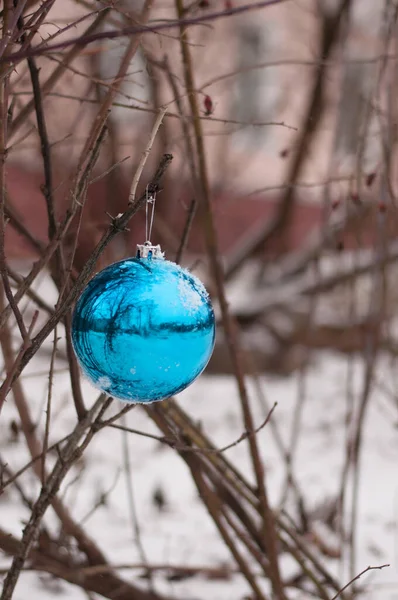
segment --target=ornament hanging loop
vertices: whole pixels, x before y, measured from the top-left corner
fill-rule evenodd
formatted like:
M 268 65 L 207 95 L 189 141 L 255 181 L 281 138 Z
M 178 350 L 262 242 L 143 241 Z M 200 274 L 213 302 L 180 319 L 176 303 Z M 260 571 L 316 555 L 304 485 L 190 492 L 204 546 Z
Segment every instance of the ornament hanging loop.
M 151 241 L 151 237 L 153 225 L 156 199 L 156 194 L 149 191 L 147 185 L 146 192 L 146 231 L 145 229 L 146 240 L 144 244 L 137 244 L 137 249 L 136 258 L 150 258 L 164 259 L 164 254 L 161 249 L 160 245 L 154 246 Z M 151 206 L 151 210 L 149 210 L 149 206 Z
M 155 209 L 156 199 L 156 194 L 150 193 L 147 185 L 146 190 L 146 238 L 146 243 L 152 244 L 150 243 L 153 225 Z M 149 209 L 149 205 L 151 205 L 151 212 Z M 149 212 L 151 213 L 149 217 Z

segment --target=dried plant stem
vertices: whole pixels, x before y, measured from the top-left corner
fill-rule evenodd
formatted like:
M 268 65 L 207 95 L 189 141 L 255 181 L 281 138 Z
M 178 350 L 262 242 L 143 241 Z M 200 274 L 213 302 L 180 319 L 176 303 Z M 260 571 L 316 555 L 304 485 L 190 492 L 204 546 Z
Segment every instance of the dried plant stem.
M 316 589 L 319 596 L 323 600 L 329 600 L 329 597 L 325 587 L 324 582 L 317 578 L 308 566 L 308 565 L 304 557 L 302 557 L 299 551 L 288 541 L 281 535 L 281 541 L 284 547 L 289 553 L 297 562 L 299 564 L 301 572 L 307 576 L 309 580 L 313 583 Z
M 3 12 L 3 28 L 2 37 L 0 41 L 0 58 L 5 54 L 9 54 L 6 51 L 8 46 L 12 43 L 16 30 L 19 18 L 20 18 L 27 2 L 27 0 L 20 0 L 15 8 L 12 0 L 5 0 L 3 4 L 4 5 Z
M 34 104 L 43 163 L 44 179 L 43 193 L 46 201 L 48 221 L 48 237 L 50 241 L 55 237 L 57 230 L 53 190 L 53 175 L 51 149 L 48 137 L 46 122 L 44 113 L 42 91 L 39 79 L 39 72 L 34 57 L 28 57 L 28 65 L 31 78 L 34 100 Z M 80 383 L 80 375 L 76 359 L 72 349 L 70 326 L 70 317 L 67 313 L 65 320 L 67 351 L 69 361 L 72 392 L 78 418 L 82 419 L 86 413 Z M 63 290 L 68 284 L 70 269 L 66 272 L 64 255 L 62 245 L 58 245 L 55 254 L 55 263 L 52 267 L 53 278 L 60 291 L 60 297 L 62 297 Z M 54 343 L 54 351 L 51 362 L 45 438 L 43 449 L 43 479 L 45 475 L 45 461 L 49 430 L 49 425 L 51 402 L 52 370 L 54 361 L 54 354 L 56 350 L 56 333 Z M 93 168 L 98 157 L 99 150 L 95 149 L 91 154 L 92 159 L 89 165 Z M 23 22 L 21 18 L 21 26 L 23 29 Z M 22 34 L 23 42 L 26 36 Z
M 256 435 L 267 425 L 276 406 L 276 402 L 273 407 L 269 412 L 265 420 L 252 432 L 244 432 L 233 442 L 221 448 L 215 448 L 211 447 L 207 448 L 193 448 L 187 445 L 182 445 L 178 443 L 178 440 L 159 436 L 128 427 L 124 425 L 116 424 L 109 424 L 109 426 L 122 431 L 128 432 L 155 440 L 179 451 L 201 453 L 222 453 L 236 446 L 245 440 L 251 435 Z
M 186 155 L 191 173 L 192 181 L 197 183 L 197 171 L 195 161 L 195 156 L 193 144 L 190 133 L 189 126 L 189 121 L 184 109 L 181 96 L 178 88 L 176 76 L 172 72 L 168 56 L 166 55 L 162 63 L 154 63 L 166 73 L 167 79 L 170 87 L 173 93 L 173 96 L 178 112 L 182 129 Z
M 81 550 L 91 556 L 91 560 L 96 560 L 101 563 L 105 561 L 102 554 L 92 541 L 88 538 L 80 527 L 74 523 L 68 512 L 62 504 L 58 497 L 54 494 L 51 498 L 50 501 L 66 532 L 74 536 L 78 543 Z M 21 382 L 18 378 L 13 385 L 13 391 L 15 403 L 20 416 L 22 428 L 31 456 L 36 458 L 43 455 L 39 440 L 36 436 L 35 429 L 24 394 Z M 9 328 L 5 327 L 2 332 L 1 341 L 4 359 L 7 367 L 12 363 L 13 355 Z M 37 461 L 32 461 L 33 468 L 39 479 L 45 479 L 41 490 L 44 490 L 48 488 L 51 477 L 43 473 L 42 465 Z M 91 421 L 86 419 L 79 430 L 83 434 L 84 430 L 91 424 Z M 71 436 L 68 436 L 66 443 L 68 445 L 74 437 L 77 444 L 78 440 L 74 432 Z M 42 515 L 41 515 L 37 524 L 38 527 Z M 10 576 L 11 583 L 15 580 Z M 14 573 L 19 573 L 18 568 Z
M 26 227 L 22 222 L 20 217 L 12 206 L 7 201 L 7 192 L 5 189 L 5 194 L 6 198 L 5 200 L 4 207 L 5 217 L 7 221 L 16 231 L 22 235 L 32 248 L 36 252 L 41 253 L 44 249 L 44 244 L 33 236 L 32 234 Z
M 200 461 L 203 472 L 213 483 L 217 491 L 217 496 L 232 510 L 248 532 L 250 538 L 255 540 L 262 552 L 266 551 L 263 538 L 259 533 L 255 523 L 246 511 L 243 504 L 246 500 L 242 494 L 242 489 L 232 477 L 225 456 L 202 454 L 200 450 L 195 459 Z M 291 528 L 287 526 L 282 519 L 278 517 L 278 524 L 282 531 L 293 540 L 294 545 L 287 542 L 285 535 L 279 536 L 284 547 L 288 547 L 289 551 L 302 570 L 314 584 L 323 599 L 327 600 L 328 596 L 323 582 L 327 582 L 335 590 L 339 589 L 338 583 L 332 578 L 315 556 L 300 539 L 299 535 L 293 532 Z M 168 427 L 161 415 L 165 413 L 160 406 L 155 408 L 157 409 L 149 411 L 158 426 L 166 435 L 170 435 L 175 429 L 175 420 L 173 419 Z M 242 534 L 242 542 L 248 544 L 248 548 L 264 569 L 264 562 L 256 552 L 246 535 Z M 182 448 L 178 443 L 175 447 L 186 462 L 187 455 L 195 452 L 195 447 Z M 187 441 L 192 437 L 185 426 L 181 431 L 181 438 Z M 257 508 L 257 504 L 252 499 L 251 506 Z M 208 448 L 213 446 L 208 439 L 206 443 Z M 227 489 L 231 486 L 233 494 Z M 232 521 L 231 526 L 236 531 Z
M 270 580 L 269 571 L 269 563 L 263 548 L 258 545 L 256 537 L 244 526 L 240 525 L 236 516 L 235 511 L 231 510 L 229 503 L 225 502 L 225 498 L 221 496 L 221 513 L 226 522 L 239 540 L 246 547 L 248 551 L 261 568 L 263 574 Z M 216 494 L 218 494 L 218 490 L 216 486 Z
M 33 57 L 28 57 L 28 63 L 31 79 L 33 93 L 33 97 L 36 115 L 38 132 L 39 136 L 43 163 L 44 177 L 45 180 L 43 188 L 43 193 L 46 201 L 48 220 L 48 236 L 50 240 L 55 236 L 57 227 L 56 223 L 54 206 L 53 187 L 53 175 L 51 151 L 48 136 L 46 122 L 44 114 L 41 86 L 39 79 L 39 70 Z
M 33 547 L 28 555 L 34 565 L 30 570 L 43 571 L 79 587 L 84 590 L 90 591 L 110 600 L 114 600 L 117 592 L 117 600 L 172 600 L 172 598 L 145 591 L 119 578 L 114 572 L 120 567 L 106 564 L 86 566 L 83 562 L 81 568 L 77 565 L 71 565 L 68 556 L 63 556 L 58 553 L 51 554 L 44 552 L 39 548 Z M 8 532 L 0 528 L 0 549 L 9 556 L 15 556 L 20 548 L 20 541 Z M 24 570 L 29 570 L 25 566 Z
M 164 117 L 167 111 L 167 107 L 162 107 L 159 111 L 158 115 L 154 123 L 147 146 L 142 155 L 135 173 L 131 186 L 129 196 L 129 203 L 133 203 L 135 200 L 137 188 L 144 168 L 153 146 L 156 136 L 161 125 Z
M 255 578 L 233 540 L 223 522 L 222 515 L 222 505 L 218 497 L 206 483 L 202 473 L 200 464 L 194 455 L 187 455 L 185 459 L 191 470 L 192 476 L 194 480 L 202 499 L 205 504 L 208 511 L 220 533 L 231 553 L 256 596 L 260 600 L 266 600 L 266 598 L 258 586 Z
M 286 534 L 293 542 L 295 547 L 289 545 L 291 554 L 297 561 L 301 568 L 305 565 L 308 570 L 308 563 L 311 563 L 318 573 L 318 577 L 312 572 L 310 579 L 314 582 L 318 590 L 322 589 L 322 597 L 327 596 L 324 585 L 325 582 L 336 590 L 340 589 L 338 583 L 330 573 L 325 568 L 313 552 L 313 551 L 308 548 L 308 544 L 300 537 L 296 530 L 287 524 L 286 519 L 279 515 L 278 520 L 279 529 Z M 280 538 L 283 543 L 287 544 L 286 536 L 281 535 Z
M 319 55 L 319 60 L 317 64 L 313 89 L 309 99 L 293 158 L 289 166 L 285 187 L 285 193 L 280 202 L 276 216 L 269 222 L 259 224 L 258 231 L 251 232 L 250 239 L 230 258 L 226 275 L 227 279 L 232 276 L 247 257 L 252 256 L 255 251 L 276 239 L 276 235 L 280 239 L 284 239 L 282 233 L 290 226 L 295 199 L 296 184 L 300 175 L 309 146 L 312 141 L 323 113 L 323 94 L 328 60 L 340 31 L 341 24 L 350 7 L 351 0 L 341 0 L 334 14 L 330 15 L 326 13 L 323 16 L 322 31 Z
M 123 462 L 125 477 L 129 510 L 133 537 L 135 540 L 142 563 L 146 565 L 146 573 L 150 585 L 150 589 L 153 589 L 153 580 L 152 573 L 149 568 L 149 563 L 141 537 L 141 533 L 134 496 L 134 491 L 132 477 L 132 468 L 130 458 L 128 432 L 124 429 L 122 431 L 122 444 Z M 122 415 L 122 422 L 126 428 L 126 415 Z
M 76 177 L 73 196 L 74 200 L 74 205 L 72 209 L 67 211 L 55 234 L 46 248 L 41 254 L 40 258 L 34 263 L 30 272 L 23 280 L 17 291 L 13 297 L 13 302 L 17 305 L 34 281 L 39 273 L 41 273 L 51 260 L 53 256 L 58 250 L 74 218 L 76 213 L 82 206 L 82 195 L 86 193 L 89 178 L 94 167 L 99 154 L 99 150 L 106 129 L 103 128 L 93 147 L 89 149 L 85 167 L 80 173 L 80 177 Z M 12 311 L 10 302 L 0 313 L 0 328 L 4 326 Z M 58 303 L 62 300 L 64 290 L 68 284 L 69 270 L 61 285 Z M 0 259 L 1 257 L 1 247 L 0 249 Z
M 50 430 L 51 417 L 52 395 L 54 375 L 54 368 L 55 358 L 57 350 L 57 344 L 58 340 L 57 333 L 57 326 L 54 330 L 53 346 L 50 363 L 48 387 L 47 400 L 46 418 L 45 423 L 45 427 L 42 451 L 42 462 L 41 466 L 42 472 L 41 476 L 43 486 L 46 480 L 46 458 L 48 450 Z
M 254 426 L 244 379 L 242 359 L 238 351 L 236 325 L 230 315 L 224 287 L 223 274 L 217 243 L 217 235 L 214 224 L 206 163 L 201 121 L 193 77 L 193 70 L 187 34 L 185 27 L 180 25 L 180 42 L 183 61 L 184 75 L 193 121 L 197 150 L 200 181 L 201 209 L 205 232 L 207 249 L 217 290 L 222 316 L 223 325 L 232 361 L 243 412 L 245 428 L 249 431 L 254 431 Z M 265 481 L 265 474 L 255 435 L 248 439 L 258 489 L 260 505 L 262 509 L 264 539 L 266 543 L 270 565 L 270 577 L 274 594 L 278 600 L 285 600 L 285 596 L 279 570 L 275 527 L 273 514 L 269 506 L 268 497 Z M 176 0 L 177 15 L 181 20 L 184 9 L 182 0 Z
M 217 493 L 228 505 L 249 532 L 251 537 L 255 539 L 262 551 L 266 550 L 263 537 L 258 531 L 255 523 L 245 508 L 245 503 L 249 503 L 250 509 L 259 510 L 257 498 L 248 483 L 244 483 L 243 477 L 228 460 L 224 454 L 219 454 L 210 440 L 190 421 L 188 416 L 179 408 L 176 402 L 169 400 L 161 405 L 146 408 L 148 413 L 166 437 L 176 435 L 176 424 L 180 432 L 177 443 L 172 446 L 177 449 L 184 460 L 189 453 L 195 453 L 195 448 L 199 449 L 196 458 L 201 461 L 203 471 L 217 488 Z M 277 517 L 278 526 L 281 530 L 279 537 L 283 545 L 289 544 L 289 551 L 300 567 L 319 590 L 323 590 L 321 596 L 326 600 L 327 596 L 324 586 L 324 581 L 335 590 L 339 590 L 339 585 L 308 548 L 307 545 L 293 529 L 287 525 L 282 517 Z M 288 543 L 285 533 L 292 539 L 294 545 Z M 184 440 L 185 447 L 180 444 L 178 440 Z M 209 448 L 213 451 L 208 453 Z
M 57 234 L 49 244 L 38 260 L 34 263 L 30 272 L 23 280 L 23 281 L 14 295 L 14 301 L 18 304 L 39 274 L 45 269 L 59 245 L 62 241 L 73 219 L 73 212 L 68 212 L 65 216 L 57 231 Z M 0 329 L 5 325 L 12 312 L 10 305 L 7 305 L 0 314 Z
M 70 379 L 73 399 L 76 411 L 77 417 L 80 421 L 84 418 L 86 411 L 81 385 L 80 370 L 75 353 L 74 352 L 72 343 L 71 322 L 71 317 L 70 313 L 67 313 L 64 318 L 65 333 L 66 349 L 69 368 Z
M 64 478 L 76 459 L 80 456 L 86 445 L 89 433 L 79 448 L 78 444 L 88 424 L 91 423 L 96 414 L 105 402 L 105 398 L 101 396 L 87 413 L 85 419 L 78 423 L 73 434 L 67 443 L 41 491 L 38 499 L 33 506 L 29 521 L 24 530 L 19 550 L 15 556 L 5 579 L 0 600 L 9 600 L 11 599 L 22 568 L 33 544 L 44 513 L 55 497 Z
M 56 325 L 60 322 L 81 293 L 90 277 L 96 262 L 106 247 L 114 237 L 124 230 L 132 216 L 143 206 L 146 200 L 146 194 L 143 194 L 136 202 L 130 205 L 126 211 L 119 216 L 113 219 L 109 228 L 95 248 L 70 290 L 61 304 L 44 326 L 32 340 L 30 347 L 23 352 L 21 359 L 11 381 L 6 384 L 4 382 L 0 388 L 0 394 L 7 394 L 13 381 L 15 381 L 22 371 L 39 349 L 44 341 L 53 330 Z M 159 184 L 163 175 L 173 158 L 171 154 L 166 154 L 162 158 L 155 174 L 148 186 L 148 192 L 154 194 L 158 191 Z M 55 239 L 50 245 L 54 244 Z
M 146 410 L 159 427 L 164 433 L 168 434 L 168 429 L 164 427 L 165 423 L 172 423 L 174 427 L 178 427 L 181 431 L 183 435 L 193 446 L 197 446 L 200 450 L 214 449 L 215 452 L 206 453 L 206 458 L 231 484 L 239 486 L 239 494 L 254 507 L 257 507 L 258 503 L 255 497 L 255 489 L 249 483 L 244 476 L 225 455 L 218 455 L 215 447 L 207 436 L 201 431 L 196 426 L 190 418 L 178 405 L 176 401 L 170 399 L 159 406 L 147 407 Z
M 186 155 L 193 184 L 194 190 L 198 185 L 198 181 L 197 170 L 195 162 L 195 154 L 190 132 L 189 121 L 185 113 L 178 87 L 176 76 L 172 73 L 167 54 L 161 63 L 152 59 L 152 63 L 157 67 L 163 70 L 165 73 L 175 101 L 180 118 Z M 176 255 L 175 261 L 178 265 L 180 263 L 187 245 L 190 232 L 196 212 L 197 204 L 197 199 L 193 196 L 189 207 L 186 221 Z
M 48 79 L 41 84 L 41 95 L 43 99 L 53 88 L 60 79 L 71 62 L 78 56 L 81 51 L 81 47 L 77 42 L 63 57 L 62 61 L 48 78 Z M 22 125 L 26 123 L 28 117 L 35 107 L 35 101 L 33 97 L 21 110 L 12 123 L 10 129 L 10 136 L 13 136 L 19 129 Z M 100 26 L 104 22 L 105 18 L 109 12 L 109 9 L 102 10 L 82 35 L 84 36 L 93 34 Z
M 381 570 L 390 566 L 389 564 L 382 564 L 384 565 L 376 566 L 369 566 L 357 575 L 340 590 L 339 591 L 336 595 L 331 598 L 331 600 L 337 600 L 337 598 L 341 597 L 343 591 L 344 591 L 365 574 L 370 571 L 375 570 Z
M 221 11 L 205 14 L 201 14 L 197 17 L 187 18 L 182 18 L 177 20 L 164 22 L 152 25 L 141 25 L 125 27 L 115 31 L 107 31 L 88 35 L 70 39 L 57 43 L 39 47 L 32 49 L 29 54 L 23 51 L 13 53 L 8 56 L 9 61 L 15 63 L 26 58 L 28 56 L 36 56 L 62 49 L 75 44 L 79 44 L 81 49 L 86 46 L 97 41 L 125 37 L 130 37 L 133 35 L 158 32 L 170 29 L 179 29 L 181 26 L 186 27 L 190 25 L 200 25 L 206 22 L 213 22 L 219 19 L 255 10 L 258 10 L 286 2 L 288 0 L 262 0 L 260 2 L 233 7 Z M 4 58 L 0 57 L 0 64 L 5 62 Z
M 231 555 L 233 568 L 225 576 L 240 573 L 253 600 L 284 600 L 295 595 L 330 600 L 354 598 L 365 586 L 355 581 L 368 571 L 388 566 L 369 567 L 357 575 L 357 557 L 362 446 L 380 349 L 396 352 L 395 343 L 387 327 L 390 305 L 386 305 L 387 265 L 397 261 L 398 245 L 388 237 L 394 228 L 393 218 L 380 209 L 377 219 L 380 244 L 370 259 L 366 256 L 316 277 L 311 269 L 339 239 L 356 237 L 360 248 L 365 241 L 358 230 L 374 219 L 374 194 L 386 206 L 394 208 L 395 97 L 397 78 L 394 69 L 398 9 L 392 0 L 385 0 L 376 58 L 345 60 L 337 45 L 350 43 L 352 0 L 338 0 L 333 10 L 316 9 L 317 60 L 271 61 L 220 74 L 198 88 L 204 49 L 214 20 L 281 3 L 285 0 L 265 0 L 212 12 L 197 0 L 173 0 L 171 19 L 150 20 L 152 0 L 143 0 L 139 14 L 122 3 L 74 0 L 84 15 L 61 24 L 47 38 L 48 13 L 56 0 L 4 0 L 0 9 L 3 28 L 0 46 L 0 344 L 3 357 L 0 410 L 12 392 L 2 415 L 12 444 L 25 446 L 30 456 L 18 471 L 7 467 L 14 454 L 0 457 L 0 496 L 14 493 L 28 516 L 17 537 L 0 528 L 0 551 L 11 557 L 11 568 L 0 569 L 3 587 L 0 600 L 10 600 L 17 594 L 15 587 L 23 571 L 43 572 L 78 586 L 83 597 L 116 600 L 164 600 L 154 590 L 160 565 L 152 565 L 146 553 L 144 530 L 136 512 L 129 446 L 129 434 L 145 437 L 182 460 L 223 545 Z M 178 179 L 170 179 L 172 197 L 189 200 L 179 240 L 170 228 L 169 214 L 154 228 L 181 261 L 194 222 L 201 227 L 211 278 L 209 292 L 218 298 L 223 332 L 212 366 L 214 373 L 227 357 L 239 394 L 240 422 L 238 435 L 217 446 L 206 432 L 206 422 L 196 422 L 174 398 L 137 409 L 144 410 L 158 430 L 151 434 L 119 422 L 134 406 L 115 407 L 112 398 L 99 397 L 92 409 L 85 397 L 71 335 L 72 307 L 97 268 L 124 245 L 130 220 L 161 187 L 161 179 L 173 157 L 165 153 L 144 194 L 143 175 L 157 159 L 150 156 L 156 146 L 160 156 L 170 142 L 182 150 L 183 164 Z M 286 149 L 286 183 L 262 188 L 251 193 L 280 192 L 281 201 L 268 223 L 267 216 L 222 258 L 215 206 L 223 178 L 217 177 L 214 202 L 207 153 L 221 157 L 221 169 L 226 166 L 228 136 L 250 127 L 285 123 L 224 119 L 210 114 L 213 106 L 231 107 L 229 98 L 203 97 L 206 86 L 227 81 L 232 75 L 282 65 L 303 65 L 308 79 L 302 86 L 304 108 L 293 146 Z M 258 356 L 266 356 L 267 366 L 295 369 L 309 358 L 303 348 L 330 343 L 363 348 L 364 369 L 362 390 L 357 395 L 353 379 L 345 462 L 341 469 L 340 514 L 335 506 L 306 510 L 296 454 L 303 431 L 298 418 L 309 389 L 301 388 L 290 452 L 283 440 L 284 414 L 274 416 L 275 403 L 264 399 Z M 333 149 L 328 176 L 321 183 L 301 180 L 314 144 L 326 149 L 331 133 L 318 129 L 334 103 L 325 92 L 329 75 L 336 81 L 352 77 L 351 69 L 365 71 L 372 60 L 378 70 L 369 99 L 351 176 L 336 174 L 331 169 L 341 169 Z M 335 187 L 364 192 L 366 199 L 338 212 L 321 229 L 318 239 L 298 252 L 291 252 L 250 282 L 255 292 L 244 306 L 229 310 L 226 282 L 242 265 L 242 277 L 247 259 L 272 242 L 271 253 L 289 249 L 297 189 L 325 185 L 323 218 L 329 218 L 335 202 L 330 196 Z M 86 534 L 85 524 L 100 507 L 112 508 L 111 494 L 124 468 L 128 517 L 141 565 L 111 565 L 93 535 Z M 91 460 L 87 445 L 107 427 L 121 430 L 123 464 L 84 513 L 83 520 L 76 521 L 64 498 L 73 487 L 77 502 L 85 484 L 84 469 Z M 40 143 L 44 182 L 42 203 L 47 206 L 48 239 L 43 243 L 35 236 L 30 212 L 14 207 L 15 171 L 7 159 L 32 150 L 34 139 Z M 356 291 L 350 282 L 376 275 L 368 314 L 363 318 L 348 310 L 347 324 L 310 327 L 311 311 L 318 296 L 344 286 L 344 297 Z M 149 118 L 148 138 L 140 142 L 140 127 L 132 123 L 137 163 L 124 209 L 117 200 L 125 193 L 125 179 L 115 173 L 128 129 L 110 112 L 114 106 L 123 107 L 123 117 Z M 264 438 L 270 434 L 262 429 L 270 423 L 278 451 L 286 497 L 295 501 L 290 512 L 270 505 Z M 94 117 L 79 130 L 82 116 L 79 112 L 55 144 L 46 102 L 58 104 L 60 98 Z M 323 558 L 337 556 L 334 545 L 313 527 L 318 517 L 341 528 L 341 563 L 348 573 L 335 577 Z M 149 102 L 142 101 L 123 89 L 132 82 L 141 42 L 143 60 L 148 62 Z M 20 236 L 35 261 L 24 278 L 8 266 L 14 242 Z M 363 173 L 367 142 L 374 144 L 373 121 L 379 125 L 382 150 L 376 173 Z M 78 152 L 76 164 L 60 164 L 60 174 L 69 165 L 71 176 L 54 187 L 58 153 L 52 148 L 62 143 L 64 152 Z M 32 284 L 49 270 L 58 290 L 58 301 L 53 307 L 43 291 L 32 291 Z M 56 372 L 67 372 L 70 379 L 68 418 L 63 420 L 64 403 L 56 402 Z M 35 419 L 35 399 L 38 383 L 47 375 L 37 365 L 44 359 L 48 368 L 47 401 Z M 150 589 L 140 589 L 119 577 L 118 569 L 140 567 Z M 259 348 L 251 335 L 258 323 L 278 349 Z M 70 431 L 56 443 L 58 415 L 66 425 L 74 402 L 76 415 Z M 252 376 L 264 410 L 257 419 L 248 385 Z M 105 53 L 117 51 L 116 77 L 108 77 Z M 182 61 L 168 60 L 169 44 L 178 40 Z M 196 574 L 187 566 L 165 575 L 175 579 Z M 65 328 L 65 350 L 57 356 L 59 325 Z M 30 299 L 42 312 L 39 326 L 37 310 L 29 323 Z M 244 468 L 238 468 L 239 449 L 249 452 Z M 71 80 L 82 88 L 74 94 L 63 93 Z M 175 112 L 164 109 L 166 93 L 175 104 Z M 218 136 L 220 140 L 207 149 L 206 140 Z M 97 193 L 98 206 L 91 205 L 90 192 Z M 90 185 L 113 173 L 94 190 Z M 73 34 L 73 27 L 87 29 L 82 35 Z M 242 351 L 247 339 L 255 351 Z M 57 526 L 48 528 L 49 511 Z M 27 488 L 30 476 L 35 477 L 34 488 Z M 124 36 L 123 50 L 114 41 Z M 94 172 L 100 158 L 107 164 Z M 101 239 L 89 256 L 87 248 Z M 193 25 L 199 39 L 189 37 Z M 108 227 L 102 222 L 105 214 L 111 219 Z M 250 147 L 254 158 L 262 149 Z M 23 87 L 30 74 L 30 91 Z M 287 106 L 277 103 L 279 113 Z
M 181 261 L 184 253 L 188 244 L 189 236 L 196 213 L 197 207 L 197 201 L 196 197 L 193 197 L 190 203 L 183 232 L 179 246 L 176 255 L 175 261 L 178 265 Z
M 8 106 L 10 73 L 8 72 L 7 65 L 2 64 L 0 68 L 0 274 L 4 289 L 8 302 L 9 310 L 13 312 L 22 338 L 25 344 L 29 343 L 27 332 L 22 315 L 14 299 L 9 280 L 5 252 L 5 234 L 6 222 L 5 213 L 6 191 L 6 178 L 5 167 L 7 156 L 8 128 Z M 10 41 L 18 20 L 19 10 L 14 10 L 13 4 L 12 0 L 8 0 L 4 2 L 3 17 L 3 25 L 2 38 L 0 44 L 0 56 L 3 52 L 7 52 L 7 46 Z
M 41 296 L 32 289 L 28 289 L 26 293 L 29 299 L 30 299 L 34 302 L 36 306 L 48 314 L 53 314 L 54 310 Z M 13 269 L 8 266 L 8 273 L 10 278 L 19 286 L 23 283 L 23 278 Z
M 108 112 L 111 108 L 115 97 L 119 88 L 127 73 L 133 58 L 137 51 L 141 41 L 142 32 L 135 35 L 130 36 L 130 40 L 122 59 L 112 87 L 108 89 L 107 93 L 102 102 L 93 123 L 93 126 L 82 150 L 79 163 L 81 169 L 85 163 L 86 152 L 95 144 L 107 118 Z M 139 19 L 142 24 L 147 23 L 152 6 L 153 0 L 145 0 Z
M 59 296 L 56 308 L 62 301 L 65 292 L 70 289 L 70 279 L 73 268 L 74 259 L 77 246 L 84 206 L 90 177 L 98 159 L 103 142 L 105 138 L 107 129 L 105 123 L 90 153 L 89 159 L 84 170 L 81 174 L 80 180 L 77 182 L 74 200 L 74 206 L 78 215 L 78 224 L 76 230 L 75 238 L 72 249 L 70 253 L 69 266 L 65 272 L 62 281 L 62 285 L 58 285 L 59 289 Z M 66 342 L 66 346 L 71 384 L 72 392 L 77 415 L 79 420 L 84 418 L 86 411 L 81 386 L 80 375 L 80 371 L 76 356 L 73 349 L 71 328 L 72 324 L 72 318 L 70 312 L 66 312 L 64 319 Z
M 24 353 L 30 344 L 30 336 L 36 323 L 38 316 L 38 311 L 36 311 L 33 316 L 29 329 L 27 333 L 27 338 L 23 342 L 14 360 L 11 342 L 11 337 L 8 331 L 8 326 L 4 327 L 1 331 L 1 343 L 2 347 L 4 338 L 9 339 L 8 344 L 8 348 L 5 352 L 3 351 L 5 368 L 7 374 L 3 382 L 2 387 L 0 390 L 0 414 L 6 398 L 6 390 L 10 389 L 13 380 L 18 369 Z M 2 291 L 0 288 L 0 307 L 3 307 L 3 298 Z

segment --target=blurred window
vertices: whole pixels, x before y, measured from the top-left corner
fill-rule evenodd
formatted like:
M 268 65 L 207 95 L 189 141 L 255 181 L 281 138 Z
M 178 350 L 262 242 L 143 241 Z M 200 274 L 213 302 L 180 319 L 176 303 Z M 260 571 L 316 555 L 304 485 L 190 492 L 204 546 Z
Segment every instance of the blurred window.
M 261 68 L 252 68 L 258 65 L 273 60 L 276 39 L 275 30 L 271 31 L 271 26 L 267 23 L 250 23 L 238 28 L 237 69 L 239 73 L 235 79 L 234 99 L 231 118 L 248 124 L 263 123 L 274 119 L 280 94 L 280 86 L 277 67 Z M 268 127 L 252 125 L 238 130 L 235 134 L 236 139 L 245 144 L 256 147 L 262 146 L 266 141 L 270 131 Z
M 116 102 L 129 105 L 133 104 L 144 106 L 150 100 L 150 82 L 144 53 L 140 47 L 131 61 L 126 77 L 121 86 L 120 91 L 116 98 Z M 130 38 L 124 37 L 113 40 L 106 40 L 103 45 L 101 53 L 97 57 L 95 69 L 99 79 L 103 80 L 105 84 L 110 84 L 117 75 L 119 68 L 127 47 L 130 42 Z M 105 31 L 110 31 L 126 27 L 130 22 L 122 11 L 113 10 L 111 14 L 112 16 L 112 22 L 107 22 L 102 29 Z M 114 107 L 112 114 L 113 118 L 120 120 L 135 118 L 139 118 L 143 114 L 121 107 Z M 107 90 L 105 86 L 99 85 L 98 88 L 101 95 Z M 129 2 L 125 2 L 125 12 L 127 8 L 126 4 L 136 4 Z

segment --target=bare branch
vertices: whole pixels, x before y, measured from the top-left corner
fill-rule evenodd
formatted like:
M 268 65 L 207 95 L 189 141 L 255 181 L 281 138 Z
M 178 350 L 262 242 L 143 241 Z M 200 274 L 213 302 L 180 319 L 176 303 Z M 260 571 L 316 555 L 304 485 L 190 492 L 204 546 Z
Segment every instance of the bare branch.
M 107 31 L 71 39 L 61 42 L 33 49 L 29 53 L 25 52 L 17 52 L 9 54 L 6 59 L 0 56 L 0 64 L 3 62 L 18 62 L 29 56 L 36 56 L 59 50 L 74 44 L 78 45 L 82 48 L 96 41 L 107 39 L 116 39 L 137 34 L 152 33 L 194 25 L 210 22 L 223 18 L 265 8 L 286 2 L 288 0 L 263 0 L 263 1 L 211 13 L 197 17 L 188 18 L 184 18 L 155 25 L 139 26 L 133 26 L 124 28 L 117 31 Z
M 376 566 L 369 566 L 361 572 L 356 576 L 342 588 L 338 592 L 337 594 L 333 596 L 331 600 L 335 600 L 340 597 L 342 593 L 356 581 L 362 577 L 365 574 L 370 571 L 375 570 L 381 570 L 385 568 L 390 567 L 390 564 L 382 564 L 384 565 Z
M 160 127 L 164 117 L 167 111 L 167 107 L 164 107 L 159 110 L 159 113 L 154 123 L 147 146 L 143 153 L 133 178 L 129 195 L 129 203 L 134 203 L 137 189 L 142 173 L 153 146 L 157 133 Z

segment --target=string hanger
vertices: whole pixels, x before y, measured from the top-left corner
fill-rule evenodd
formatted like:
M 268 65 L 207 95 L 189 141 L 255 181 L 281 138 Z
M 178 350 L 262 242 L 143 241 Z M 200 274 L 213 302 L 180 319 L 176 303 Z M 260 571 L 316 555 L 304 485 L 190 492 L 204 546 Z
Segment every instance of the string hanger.
M 161 249 L 160 245 L 153 246 L 151 240 L 155 209 L 156 199 L 156 193 L 149 192 L 147 185 L 145 194 L 146 224 L 146 228 L 145 232 L 146 240 L 144 244 L 137 244 L 136 258 L 151 258 L 164 259 L 164 254 Z M 151 205 L 151 210 L 149 209 L 149 205 Z
M 154 218 L 156 199 L 156 193 L 150 193 L 147 185 L 146 190 L 146 238 L 145 238 L 147 242 L 150 242 L 151 238 L 152 231 Z M 149 211 L 149 205 L 152 205 L 152 209 L 153 210 Z M 150 212 L 150 216 L 149 213 Z

